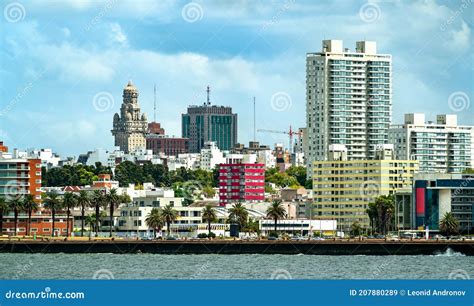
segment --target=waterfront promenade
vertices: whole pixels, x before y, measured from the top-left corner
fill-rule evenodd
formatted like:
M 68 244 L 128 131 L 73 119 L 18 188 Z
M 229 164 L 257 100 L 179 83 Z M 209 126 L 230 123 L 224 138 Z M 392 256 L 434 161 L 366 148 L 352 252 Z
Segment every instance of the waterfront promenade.
M 179 254 L 295 254 L 318 255 L 434 255 L 448 251 L 458 252 L 468 256 L 474 256 L 474 240 L 463 241 L 453 240 L 416 240 L 386 241 L 382 239 L 374 239 L 360 240 L 354 239 L 314 241 L 316 240 L 309 240 L 292 241 L 286 240 L 182 240 L 159 240 L 153 241 L 110 239 L 99 238 L 101 239 L 62 240 L 56 239 L 31 240 L 23 239 L 16 239 L 0 240 L 0 253 L 115 253 L 119 254 L 134 253 Z

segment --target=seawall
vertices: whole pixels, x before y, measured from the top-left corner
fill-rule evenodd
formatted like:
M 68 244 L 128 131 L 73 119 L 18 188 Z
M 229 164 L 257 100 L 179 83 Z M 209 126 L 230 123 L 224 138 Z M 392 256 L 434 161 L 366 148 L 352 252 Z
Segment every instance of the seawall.
M 196 241 L 127 241 L 121 240 L 109 241 L 29 241 L 4 240 L 0 242 L 0 253 L 115 253 L 119 254 L 134 253 L 179 254 L 297 254 L 320 255 L 432 255 L 445 252 L 449 249 L 470 256 L 474 256 L 474 241 L 396 241 L 390 242 L 382 241 L 269 241 L 265 240 L 257 241 L 208 240 Z

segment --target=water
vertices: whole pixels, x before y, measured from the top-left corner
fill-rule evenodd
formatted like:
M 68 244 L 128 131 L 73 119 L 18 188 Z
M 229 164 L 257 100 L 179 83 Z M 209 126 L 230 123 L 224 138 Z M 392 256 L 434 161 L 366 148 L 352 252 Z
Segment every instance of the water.
M 429 256 L 422 255 L 416 256 L 326 256 L 304 255 L 169 255 L 145 254 L 0 254 L 0 279 L 104 279 L 238 279 L 393 279 L 425 279 L 474 278 L 474 259 L 449 250 L 445 253 Z

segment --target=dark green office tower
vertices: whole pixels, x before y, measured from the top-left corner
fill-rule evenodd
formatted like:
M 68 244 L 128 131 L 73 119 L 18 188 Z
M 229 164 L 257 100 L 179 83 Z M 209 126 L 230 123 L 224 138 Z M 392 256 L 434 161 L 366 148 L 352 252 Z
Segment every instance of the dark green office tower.
M 200 106 L 193 105 L 188 107 L 186 114 L 182 114 L 182 136 L 189 139 L 189 151 L 192 153 L 199 153 L 204 146 L 204 143 L 208 141 L 214 141 L 221 150 L 231 150 L 237 142 L 237 114 L 233 114 L 231 107 L 211 105 L 209 98 L 209 86 L 207 89 L 207 102 Z

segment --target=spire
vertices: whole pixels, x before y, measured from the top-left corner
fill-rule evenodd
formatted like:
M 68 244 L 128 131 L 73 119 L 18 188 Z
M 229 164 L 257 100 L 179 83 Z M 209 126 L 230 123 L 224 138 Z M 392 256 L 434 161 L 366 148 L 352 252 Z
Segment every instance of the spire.
M 210 87 L 208 84 L 207 89 L 207 105 L 208 105 L 212 104 L 210 102 Z

